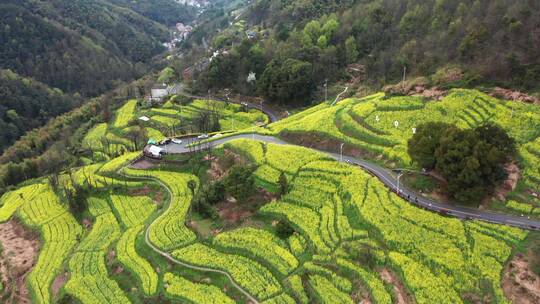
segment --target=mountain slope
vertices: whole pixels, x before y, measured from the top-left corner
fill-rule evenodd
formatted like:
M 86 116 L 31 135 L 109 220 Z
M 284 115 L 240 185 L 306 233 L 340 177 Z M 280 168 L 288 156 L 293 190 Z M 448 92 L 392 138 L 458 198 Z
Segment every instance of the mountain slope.
M 284 80 L 268 84 L 264 75 L 280 75 L 292 58 L 301 66 L 311 65 L 310 75 L 301 74 L 299 88 L 315 85 L 321 89 L 326 79 L 331 83 L 343 83 L 355 78 L 353 85 L 363 85 L 379 89 L 385 85 L 401 81 L 405 68 L 407 79 L 435 75 L 438 80 L 458 78 L 453 85 L 457 87 L 482 85 L 510 87 L 539 93 L 540 69 L 539 1 L 522 0 L 471 1 L 429 0 L 407 0 L 327 1 L 317 0 L 295 1 L 283 0 L 279 1 L 257 1 L 235 15 L 224 16 L 226 27 L 218 32 L 206 31 L 206 40 L 215 49 L 228 51 L 217 60 L 213 60 L 206 71 L 200 74 L 196 88 L 206 91 L 209 87 L 218 89 L 232 88 L 243 94 L 255 94 L 254 86 L 245 81 L 251 71 L 256 73 L 260 94 L 277 103 L 310 102 L 316 90 L 290 101 L 273 96 L 292 95 L 286 90 L 279 95 L 272 91 L 288 87 L 288 77 L 276 77 Z M 193 39 L 192 54 L 200 54 L 198 40 Z M 347 67 L 353 63 L 360 75 L 351 75 Z M 445 81 L 435 81 L 429 85 L 442 85 Z M 186 68 L 182 62 L 178 69 Z M 460 71 L 452 75 L 449 71 Z
M 69 110 L 78 104 L 78 100 L 61 92 L 60 90 L 50 88 L 42 83 L 35 81 L 31 79 L 22 77 L 8 70 L 0 70 L 0 151 L 9 146 L 27 131 L 40 126 L 49 119 Z
M 112 1 L 100 0 L 77 0 L 73 1 L 55 0 L 45 2 L 32 0 L 17 1 L 7 0 L 0 5 L 0 68 L 10 69 L 22 75 L 34 78 L 52 87 L 56 87 L 68 92 L 78 92 L 84 95 L 96 95 L 112 88 L 120 81 L 126 81 L 144 74 L 149 68 L 148 62 L 151 58 L 164 50 L 161 43 L 169 38 L 169 33 L 165 25 L 153 21 L 126 7 L 115 5 Z M 190 21 L 190 14 L 178 15 L 179 21 Z M 184 6 L 178 4 L 172 12 L 176 12 Z M 160 15 L 161 9 L 155 11 L 156 16 Z
M 194 19 L 196 14 L 196 10 L 194 6 L 186 5 L 179 3 L 179 1 L 171 0 L 140 0 L 136 1 L 124 0 L 109 0 L 110 2 L 120 6 L 126 7 L 154 21 L 170 26 L 174 25 L 178 22 L 185 23 Z

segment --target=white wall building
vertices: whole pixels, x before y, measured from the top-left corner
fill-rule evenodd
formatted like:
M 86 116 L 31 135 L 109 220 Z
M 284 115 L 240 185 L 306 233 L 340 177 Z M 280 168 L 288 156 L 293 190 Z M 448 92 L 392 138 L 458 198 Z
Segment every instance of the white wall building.
M 151 89 L 150 101 L 159 102 L 166 96 L 170 94 L 169 93 L 168 86 L 165 84 L 155 84 Z

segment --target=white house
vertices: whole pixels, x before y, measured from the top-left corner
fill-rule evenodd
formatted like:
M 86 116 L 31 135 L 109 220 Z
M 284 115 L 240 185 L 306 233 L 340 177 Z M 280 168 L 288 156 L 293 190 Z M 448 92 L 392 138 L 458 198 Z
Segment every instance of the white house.
M 159 102 L 166 96 L 170 94 L 169 93 L 168 86 L 165 84 L 155 84 L 151 89 L 150 101 L 154 101 Z

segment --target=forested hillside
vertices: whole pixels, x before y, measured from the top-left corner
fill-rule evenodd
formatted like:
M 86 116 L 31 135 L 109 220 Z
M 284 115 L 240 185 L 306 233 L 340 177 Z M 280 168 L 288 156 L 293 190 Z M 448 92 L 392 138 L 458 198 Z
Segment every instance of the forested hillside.
M 195 7 L 187 5 L 179 5 L 180 1 L 172 0 L 140 0 L 136 1 L 124 0 L 109 0 L 110 2 L 120 6 L 126 7 L 148 18 L 160 23 L 167 25 L 174 25 L 178 22 L 184 22 L 192 20 L 196 16 L 196 11 Z
M 45 1 L 27 0 L 5 0 L 0 3 L 0 117 L 0 153 L 27 131 L 43 125 L 49 119 L 74 108 L 82 99 L 104 93 L 145 74 L 154 68 L 151 59 L 165 50 L 161 43 L 170 39 L 168 26 L 178 22 L 190 22 L 194 17 L 194 8 L 182 5 L 173 0 L 147 1 L 97 0 L 76 0 L 72 1 L 58 0 Z
M 83 95 L 95 95 L 118 86 L 118 82 L 129 80 L 148 72 L 148 63 L 151 58 L 164 50 L 161 43 L 169 39 L 169 33 L 165 25 L 142 16 L 146 15 L 155 20 L 170 24 L 172 15 L 180 12 L 184 7 L 173 1 L 160 1 L 163 5 L 155 5 L 152 10 L 141 7 L 145 2 L 138 2 L 134 9 L 142 14 L 126 8 L 132 6 L 120 1 L 92 0 L 66 1 L 62 0 L 42 1 L 29 0 L 19 1 L 8 0 L 2 2 L 0 9 L 0 67 L 12 70 L 22 75 L 32 77 L 52 87 L 56 87 L 68 92 L 77 92 Z M 178 15 L 176 21 L 189 21 L 193 16 L 187 11 Z M 160 16 L 168 20 L 161 20 Z M 115 3 L 123 5 L 118 7 Z
M 8 70 L 0 70 L 0 151 L 8 147 L 26 132 L 43 124 L 49 119 L 67 111 L 79 104 L 80 100 L 71 96 L 67 95 L 56 89 L 52 89 L 40 82 L 27 78 L 21 76 Z
M 271 1 L 256 1 L 239 20 L 230 20 L 232 25 L 215 36 L 211 44 L 214 48 L 228 50 L 227 54 L 220 55 L 199 78 L 200 89 L 232 87 L 244 93 L 257 93 L 251 84 L 247 84 L 246 79 L 250 71 L 256 72 L 258 82 L 258 92 L 272 100 L 284 102 L 309 100 L 315 86 L 321 87 L 326 78 L 332 82 L 347 80 L 346 66 L 354 62 L 363 66 L 365 84 L 378 87 L 401 80 L 405 67 L 409 78 L 433 75 L 445 67 L 452 66 L 462 71 L 458 86 L 497 85 L 538 92 L 540 76 L 540 2 L 527 0 L 474 0 L 414 0 L 326 1 L 316 0 L 296 1 L 275 0 Z M 313 88 L 300 96 L 291 94 L 301 88 Z M 253 31 L 256 35 L 251 40 L 246 37 L 246 31 Z M 293 85 L 289 84 L 291 79 L 295 80 Z

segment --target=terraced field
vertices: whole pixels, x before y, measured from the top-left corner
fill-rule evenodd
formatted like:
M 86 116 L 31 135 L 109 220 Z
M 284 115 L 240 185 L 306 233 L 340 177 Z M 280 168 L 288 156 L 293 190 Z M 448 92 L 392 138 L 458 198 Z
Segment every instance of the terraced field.
M 417 303 L 466 303 L 473 294 L 493 303 L 508 303 L 501 285 L 503 269 L 516 248 L 522 245 L 528 233 L 517 228 L 449 218 L 415 207 L 389 191 L 378 179 L 356 167 L 337 162 L 326 155 L 307 148 L 271 144 L 246 139 L 232 141 L 217 149 L 215 156 L 224 155 L 225 149 L 255 166 L 256 186 L 277 194 L 279 177 L 283 172 L 289 184 L 289 192 L 263 205 L 257 212 L 258 224 L 245 223 L 239 227 L 213 231 L 209 237 L 198 236 L 191 220 L 191 199 L 208 177 L 204 170 L 192 170 L 189 164 L 180 166 L 157 166 L 144 170 L 127 167 L 140 154 L 136 152 L 94 160 L 91 164 L 60 174 L 57 189 L 51 179 L 38 179 L 2 196 L 0 200 L 0 223 L 16 218 L 41 235 L 42 248 L 36 264 L 26 279 L 34 303 L 54 303 L 67 300 L 82 303 L 137 303 L 167 299 L 180 303 L 245 303 L 249 301 L 261 303 L 358 303 L 364 300 L 374 303 L 393 303 L 401 295 Z M 514 108 L 473 91 L 454 90 L 443 102 L 427 102 L 415 97 L 384 99 L 379 94 L 360 100 L 346 100 L 333 107 L 323 104 L 271 125 L 266 132 L 280 135 L 317 133 L 361 148 L 399 164 L 406 164 L 405 143 L 415 125 L 427 117 L 456 122 L 465 127 L 494 119 L 510 131 L 518 140 L 522 157 L 524 182 L 532 188 L 538 183 L 538 111 L 526 105 L 518 105 Z M 89 148 L 101 149 L 91 138 L 115 138 L 120 145 L 127 133 L 119 132 L 136 113 L 130 104 L 119 110 L 113 124 L 99 124 L 87 134 Z M 72 213 L 65 193 L 85 188 L 85 211 L 76 218 Z M 159 116 L 189 115 L 189 110 L 169 106 L 151 111 Z M 508 206 L 532 215 L 537 208 L 519 201 L 508 201 Z M 275 225 L 279 222 L 287 223 L 294 231 L 290 236 L 280 238 Z M 68 280 L 58 288 L 54 283 L 59 276 Z M 203 105 L 194 101 L 192 111 Z
M 151 120 L 145 124 L 164 133 L 178 132 L 174 130 L 182 130 L 189 132 L 194 120 L 204 111 L 214 112 L 218 114 L 220 126 L 222 131 L 240 130 L 246 128 L 254 126 L 256 124 L 264 124 L 268 123 L 268 117 L 258 110 L 253 109 L 244 111 L 241 105 L 231 103 L 227 104 L 221 102 L 202 100 L 195 100 L 185 105 L 177 105 L 170 102 L 165 103 L 161 108 L 154 108 L 147 110 L 142 110 L 139 114 L 148 116 Z M 191 129 L 192 132 L 197 130 Z
M 130 100 L 117 110 L 111 123 L 100 123 L 91 128 L 82 139 L 82 148 L 89 151 L 89 155 L 83 158 L 84 163 L 88 164 L 110 160 L 129 152 L 140 150 L 145 142 L 150 139 L 159 141 L 165 138 L 189 133 L 198 132 L 194 122 L 202 111 L 213 111 L 218 114 L 221 130 L 226 131 L 238 130 L 251 127 L 257 124 L 268 124 L 268 117 L 260 111 L 252 109 L 245 112 L 239 104 L 228 104 L 212 101 L 196 100 L 186 105 L 176 105 L 168 101 L 163 106 L 146 109 L 139 109 L 136 100 Z M 133 130 L 136 123 L 144 129 L 146 137 L 138 140 L 137 144 L 131 139 L 129 134 Z M 141 115 L 149 117 L 151 121 L 145 122 L 138 119 Z
M 536 191 L 540 188 L 540 152 L 540 108 L 536 105 L 499 100 L 475 90 L 455 89 L 440 101 L 431 101 L 415 96 L 385 98 L 384 94 L 377 94 L 360 99 L 346 99 L 334 106 L 327 104 L 319 105 L 270 125 L 267 133 L 302 141 L 303 138 L 326 143 L 323 148 L 339 152 L 341 142 L 345 144 L 346 151 L 358 153 L 363 157 L 385 162 L 387 166 L 408 167 L 412 164 L 407 151 L 407 142 L 413 135 L 417 126 L 422 123 L 432 121 L 452 123 L 462 128 L 474 127 L 486 122 L 494 122 L 504 128 L 517 142 L 520 156 L 519 165 L 523 172 L 518 189 L 526 189 Z M 533 200 L 525 199 L 526 203 L 532 204 L 533 208 L 540 208 Z
M 454 89 L 442 101 L 438 102 L 425 100 L 419 97 L 396 97 L 386 99 L 383 94 L 377 94 L 361 99 L 347 99 L 334 106 L 322 104 L 268 126 L 273 133 L 298 133 L 303 134 L 316 133 L 328 138 L 335 139 L 376 154 L 381 154 L 387 159 L 403 164 L 408 164 L 410 160 L 406 152 L 406 142 L 413 134 L 413 129 L 423 122 L 434 121 L 453 123 L 464 128 L 477 126 L 488 121 L 495 122 L 507 130 L 514 139 L 521 145 L 532 142 L 540 136 L 540 111 L 537 106 L 529 104 L 505 102 L 494 98 L 474 90 Z

